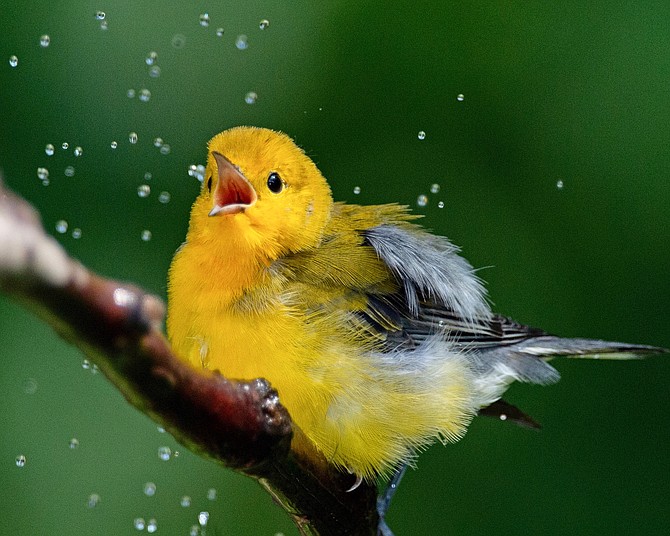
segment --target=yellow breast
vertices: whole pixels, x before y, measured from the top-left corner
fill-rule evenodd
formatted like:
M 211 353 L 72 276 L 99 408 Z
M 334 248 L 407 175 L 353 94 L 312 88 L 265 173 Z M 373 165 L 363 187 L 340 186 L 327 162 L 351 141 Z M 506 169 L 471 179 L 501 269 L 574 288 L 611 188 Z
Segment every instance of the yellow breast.
M 456 438 L 462 434 L 473 413 L 470 395 L 472 380 L 466 364 L 443 343 L 436 343 L 430 351 L 437 357 L 424 359 L 425 371 L 419 371 L 419 381 L 408 382 L 407 373 L 400 364 L 401 354 L 394 366 L 394 355 L 382 355 L 356 341 L 345 329 L 345 318 L 315 316 L 299 310 L 280 295 L 268 300 L 263 308 L 249 308 L 245 293 L 231 293 L 229 282 L 217 287 L 218 278 L 205 278 L 190 268 L 198 258 L 202 266 L 197 246 L 186 244 L 176 256 L 170 271 L 168 319 L 168 335 L 175 351 L 196 366 L 219 371 L 227 377 L 237 379 L 265 378 L 278 390 L 281 402 L 287 407 L 294 421 L 331 462 L 363 477 L 372 478 L 389 472 L 399 463 L 408 461 L 414 448 L 419 448 L 437 436 Z

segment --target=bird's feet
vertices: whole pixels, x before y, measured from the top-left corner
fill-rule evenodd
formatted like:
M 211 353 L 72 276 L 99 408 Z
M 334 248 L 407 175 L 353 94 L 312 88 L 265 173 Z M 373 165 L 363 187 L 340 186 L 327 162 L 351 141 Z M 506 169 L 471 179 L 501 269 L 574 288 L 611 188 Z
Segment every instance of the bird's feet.
M 377 509 L 379 520 L 377 532 L 377 536 L 393 536 L 393 533 L 386 523 L 385 518 L 387 512 L 390 506 L 391 501 L 404 475 L 408 465 L 403 465 L 395 471 L 391 480 L 385 490 L 377 497 Z

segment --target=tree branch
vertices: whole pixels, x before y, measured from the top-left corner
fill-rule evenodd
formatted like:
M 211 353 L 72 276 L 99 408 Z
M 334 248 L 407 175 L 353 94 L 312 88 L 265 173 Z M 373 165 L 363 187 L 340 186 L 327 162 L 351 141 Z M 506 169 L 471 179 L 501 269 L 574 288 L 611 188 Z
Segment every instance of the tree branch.
M 137 409 L 148 415 L 188 448 L 256 479 L 291 516 L 303 535 L 369 535 L 375 533 L 377 522 L 375 487 L 364 483 L 354 491 L 347 492 L 354 480 L 353 476 L 339 472 L 327 462 L 292 422 L 276 391 L 263 379 L 242 382 L 228 380 L 219 374 L 195 369 L 174 355 L 162 332 L 164 306 L 160 299 L 135 286 L 99 277 L 69 257 L 60 245 L 43 231 L 37 212 L 26 202 L 6 189 L 0 181 L 0 290 L 38 315 L 64 338 L 82 351 Z

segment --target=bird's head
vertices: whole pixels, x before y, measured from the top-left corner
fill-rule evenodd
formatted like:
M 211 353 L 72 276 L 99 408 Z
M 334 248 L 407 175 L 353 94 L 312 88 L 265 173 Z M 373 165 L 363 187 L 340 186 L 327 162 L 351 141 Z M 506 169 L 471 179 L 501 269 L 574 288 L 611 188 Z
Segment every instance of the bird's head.
M 285 134 L 267 129 L 248 127 L 237 127 L 218 134 L 210 140 L 207 165 L 201 192 L 192 209 L 190 232 L 208 241 L 224 242 L 230 247 L 250 248 L 272 260 L 287 252 L 295 252 L 318 245 L 332 208 L 332 198 L 329 186 L 311 159 Z

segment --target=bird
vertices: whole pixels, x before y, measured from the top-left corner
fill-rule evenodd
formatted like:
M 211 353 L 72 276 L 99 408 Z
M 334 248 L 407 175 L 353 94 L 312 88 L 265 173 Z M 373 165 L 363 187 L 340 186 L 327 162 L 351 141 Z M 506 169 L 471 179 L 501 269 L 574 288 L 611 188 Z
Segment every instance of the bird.
M 559 380 L 559 372 L 548 362 L 556 357 L 629 359 L 667 351 L 658 347 L 580 338 L 561 338 L 493 312 L 482 280 L 452 242 L 421 227 L 407 206 L 392 203 L 366 206 L 334 202 L 329 184 L 312 160 L 287 134 L 265 128 L 241 126 L 223 131 L 209 140 L 207 162 L 200 193 L 193 204 L 186 239 L 175 255 L 168 273 L 167 334 L 175 353 L 195 367 L 217 371 L 229 378 L 248 380 L 263 377 L 272 384 L 296 425 L 331 464 L 366 481 L 401 476 L 405 466 L 414 463 L 419 452 L 436 441 L 447 443 L 461 439 L 476 414 L 508 416 L 531 426 L 535 422 L 501 398 L 513 381 L 547 385 Z

